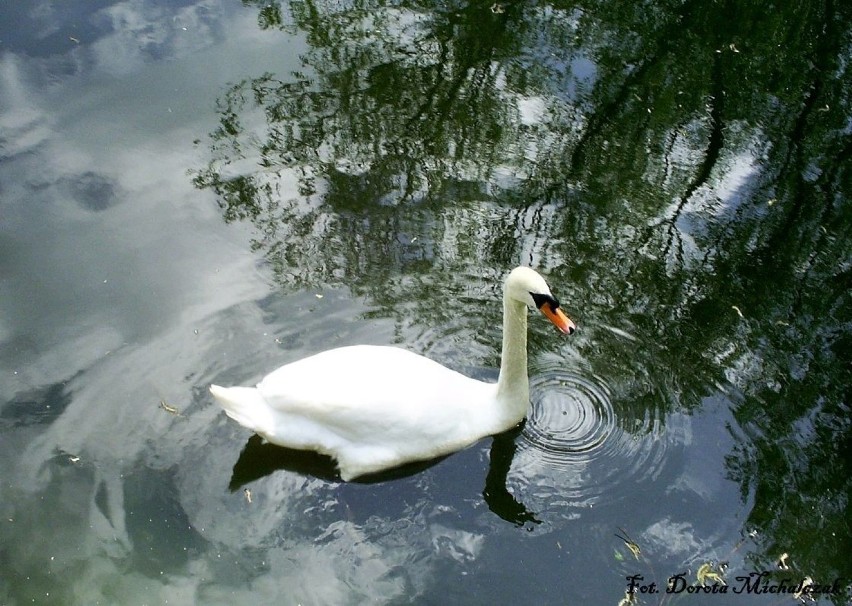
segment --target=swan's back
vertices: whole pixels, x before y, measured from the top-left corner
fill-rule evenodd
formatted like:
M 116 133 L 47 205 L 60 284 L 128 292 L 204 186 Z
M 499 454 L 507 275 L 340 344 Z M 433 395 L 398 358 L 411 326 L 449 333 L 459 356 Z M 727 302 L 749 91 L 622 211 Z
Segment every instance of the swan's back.
M 498 427 L 500 420 L 488 418 L 495 414 L 496 385 L 474 380 L 422 356 L 396 347 L 359 345 L 329 350 L 286 365 L 270 373 L 254 388 L 212 388 L 213 394 L 231 417 L 274 443 L 292 448 L 316 450 L 337 457 L 343 479 L 386 468 L 391 465 L 448 454 L 505 427 Z
M 484 384 L 445 367 L 425 357 L 397 347 L 358 345 L 328 350 L 286 365 L 270 373 L 257 385 L 258 389 L 273 408 L 283 411 L 314 415 L 323 413 L 325 407 L 329 414 L 345 414 L 348 409 L 362 414 L 371 409 L 379 411 L 389 407 L 405 407 L 409 409 L 428 404 L 434 413 L 435 407 L 451 407 L 454 399 L 459 403 L 482 397 Z

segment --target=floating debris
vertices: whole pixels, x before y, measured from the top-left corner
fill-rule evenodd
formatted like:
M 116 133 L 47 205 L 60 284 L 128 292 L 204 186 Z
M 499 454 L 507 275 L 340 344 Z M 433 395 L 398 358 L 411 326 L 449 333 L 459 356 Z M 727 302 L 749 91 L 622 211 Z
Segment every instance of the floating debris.
M 160 400 L 159 406 L 164 410 L 170 414 L 177 416 L 184 416 L 180 413 L 179 409 L 169 404 L 164 400 Z
M 623 541 L 625 545 L 631 552 L 638 561 L 641 551 L 641 550 L 638 544 L 631 539 L 624 529 L 619 527 L 618 529 L 623 535 L 623 536 L 616 533 L 615 536 Z
M 806 576 L 801 583 L 801 590 L 792 596 L 797 600 L 801 599 L 804 594 L 807 593 L 808 588 L 812 586 L 814 583 L 813 579 L 809 576 Z
M 713 565 L 709 562 L 708 562 L 700 566 L 696 574 L 697 581 L 702 587 L 706 586 L 708 580 L 725 586 L 726 584 L 720 573 L 713 569 Z

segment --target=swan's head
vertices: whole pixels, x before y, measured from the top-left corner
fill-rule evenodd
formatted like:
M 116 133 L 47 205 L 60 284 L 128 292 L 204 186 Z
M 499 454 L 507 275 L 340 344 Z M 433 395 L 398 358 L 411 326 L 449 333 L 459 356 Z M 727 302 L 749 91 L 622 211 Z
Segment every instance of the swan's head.
M 576 326 L 563 312 L 559 307 L 559 302 L 552 294 L 549 287 L 540 274 L 530 268 L 521 266 L 514 269 L 507 277 L 505 283 L 505 292 L 507 297 L 522 303 L 529 307 L 539 309 L 562 333 L 571 334 L 576 330 Z

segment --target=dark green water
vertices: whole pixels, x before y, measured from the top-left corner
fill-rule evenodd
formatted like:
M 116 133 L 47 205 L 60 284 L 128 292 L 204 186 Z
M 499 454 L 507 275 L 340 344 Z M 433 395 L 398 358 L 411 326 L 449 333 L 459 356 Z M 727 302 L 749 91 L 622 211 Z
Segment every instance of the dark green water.
M 852 10 L 840 3 L 528 3 L 88 2 L 0 6 L 0 604 L 279 604 L 444 603 L 619 604 L 636 574 L 638 604 L 793 604 L 793 593 L 769 593 L 811 578 L 818 603 L 845 604 L 851 581 L 849 386 L 851 382 Z M 544 274 L 580 331 L 564 339 L 537 318 L 530 321 L 531 414 L 523 427 L 430 465 L 351 484 L 340 483 L 326 460 L 269 447 L 224 417 L 206 392 L 210 382 L 251 384 L 272 368 L 324 349 L 355 343 L 397 344 L 479 378 L 494 381 L 499 363 L 501 278 L 517 264 L 532 265 Z

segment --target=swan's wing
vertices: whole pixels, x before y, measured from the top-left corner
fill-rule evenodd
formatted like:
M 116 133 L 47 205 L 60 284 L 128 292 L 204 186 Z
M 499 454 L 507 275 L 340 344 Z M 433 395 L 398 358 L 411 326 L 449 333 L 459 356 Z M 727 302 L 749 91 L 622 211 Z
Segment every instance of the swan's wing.
M 475 405 L 487 398 L 490 386 L 460 374 L 424 357 L 399 348 L 378 346 L 353 346 L 330 350 L 284 366 L 271 373 L 258 384 L 258 389 L 271 408 L 290 417 L 300 417 L 345 434 L 348 439 L 356 440 L 380 432 L 400 435 L 415 426 L 419 431 L 444 432 L 463 419 L 462 410 L 468 405 Z

